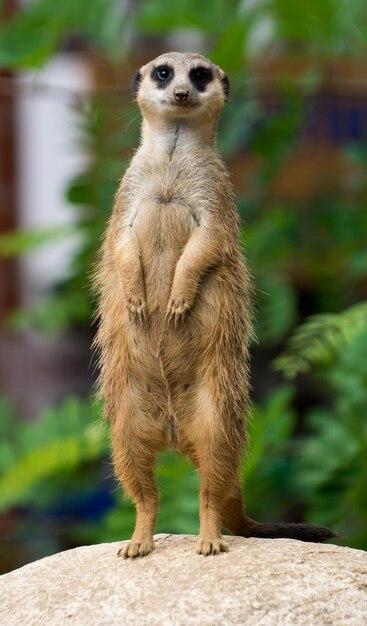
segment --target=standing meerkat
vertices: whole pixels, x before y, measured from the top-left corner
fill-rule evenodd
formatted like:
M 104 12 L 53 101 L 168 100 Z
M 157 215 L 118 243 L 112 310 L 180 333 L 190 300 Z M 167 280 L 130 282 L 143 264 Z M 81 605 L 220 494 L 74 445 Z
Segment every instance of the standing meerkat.
M 100 349 L 101 369 L 100 386 L 107 417 L 110 421 L 114 463 L 117 476 L 136 507 L 136 526 L 130 542 L 118 552 L 126 557 L 144 556 L 153 550 L 158 501 L 153 472 L 156 455 L 163 448 L 170 447 L 180 451 L 192 461 L 200 476 L 200 531 L 197 553 L 205 555 L 227 551 L 227 546 L 221 535 L 221 526 L 239 536 L 290 537 L 318 542 L 333 535 L 328 529 L 304 524 L 270 524 L 254 521 L 245 515 L 240 482 L 240 467 L 246 437 L 244 416 L 248 397 L 248 340 L 250 332 L 250 286 L 248 274 L 239 246 L 239 223 L 232 186 L 225 166 L 217 151 L 216 140 L 218 118 L 229 93 L 229 81 L 221 69 L 200 54 L 171 52 L 160 56 L 140 69 L 134 79 L 133 87 L 143 119 L 141 143 L 119 187 L 105 238 L 96 280 L 100 294 L 99 315 L 100 323 L 96 343 Z

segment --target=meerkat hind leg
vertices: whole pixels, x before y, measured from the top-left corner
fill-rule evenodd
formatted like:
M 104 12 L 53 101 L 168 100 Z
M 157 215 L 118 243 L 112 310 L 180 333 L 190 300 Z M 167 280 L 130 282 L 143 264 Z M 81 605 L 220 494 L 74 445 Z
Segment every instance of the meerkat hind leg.
M 236 474 L 237 470 L 236 454 L 232 454 L 228 440 L 221 428 L 222 421 L 218 413 L 209 414 L 208 407 L 204 402 L 202 415 L 197 417 L 197 426 L 195 436 L 195 463 L 198 469 L 200 480 L 200 533 L 196 552 L 205 556 L 227 551 L 228 547 L 221 535 L 222 510 L 224 501 L 233 488 L 237 480 Z
M 220 512 L 221 508 L 220 503 L 222 499 L 222 489 L 218 490 L 211 475 L 212 470 L 207 469 L 200 471 L 202 484 L 200 491 L 200 533 L 197 545 L 197 553 L 205 556 L 217 554 L 228 551 L 228 547 L 220 532 Z
M 113 436 L 113 446 L 114 460 L 116 472 L 127 494 L 133 499 L 136 509 L 136 520 L 134 532 L 129 542 L 120 548 L 118 555 L 127 558 L 141 557 L 150 553 L 154 548 L 154 541 L 153 537 L 158 509 L 158 496 L 154 481 L 153 471 L 155 456 L 155 451 L 151 449 L 148 442 L 140 439 L 130 433 L 128 437 L 125 431 L 123 439 L 121 435 Z

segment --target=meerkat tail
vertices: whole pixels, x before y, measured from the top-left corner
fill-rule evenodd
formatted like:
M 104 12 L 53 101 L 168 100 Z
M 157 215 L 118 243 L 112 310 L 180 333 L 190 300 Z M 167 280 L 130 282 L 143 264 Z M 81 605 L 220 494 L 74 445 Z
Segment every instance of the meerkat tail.
M 312 524 L 302 523 L 266 523 L 253 520 L 249 518 L 245 518 L 245 523 L 242 534 L 239 536 L 265 538 L 285 538 L 296 539 L 301 541 L 318 543 L 323 542 L 336 536 L 329 528 Z
M 282 523 L 267 523 L 254 520 L 247 516 L 244 511 L 242 496 L 235 496 L 230 498 L 225 502 L 222 513 L 222 523 L 224 527 L 236 536 L 266 538 L 287 538 L 296 539 L 302 541 L 319 543 L 336 536 L 329 528 L 312 524 Z

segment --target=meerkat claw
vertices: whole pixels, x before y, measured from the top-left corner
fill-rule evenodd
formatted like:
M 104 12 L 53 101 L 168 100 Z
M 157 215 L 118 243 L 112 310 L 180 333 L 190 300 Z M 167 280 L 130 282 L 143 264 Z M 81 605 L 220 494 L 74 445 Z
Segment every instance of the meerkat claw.
M 145 556 L 154 550 L 154 542 L 151 540 L 147 540 L 139 542 L 130 541 L 121 547 L 118 551 L 117 556 L 120 557 L 122 556 L 125 559 L 131 558 L 132 559 Z
M 218 538 L 213 540 L 209 540 L 199 539 L 197 547 L 197 553 L 204 556 L 215 555 L 219 554 L 221 552 L 228 552 L 228 545 L 222 538 Z
M 147 307 L 145 302 L 141 299 L 135 300 L 129 297 L 127 305 L 128 309 L 129 320 L 134 322 L 137 324 L 144 324 L 147 320 Z

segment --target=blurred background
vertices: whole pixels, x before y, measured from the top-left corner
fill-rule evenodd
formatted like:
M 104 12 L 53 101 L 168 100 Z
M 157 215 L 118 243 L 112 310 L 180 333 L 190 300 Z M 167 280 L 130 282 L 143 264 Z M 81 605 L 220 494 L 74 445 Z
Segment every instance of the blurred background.
M 130 78 L 137 67 L 166 50 L 200 51 L 222 66 L 231 77 L 232 93 L 220 125 L 220 149 L 230 168 L 243 224 L 242 241 L 256 284 L 255 310 L 257 340 L 252 347 L 251 449 L 242 469 L 248 512 L 262 520 L 310 521 L 329 525 L 339 533 L 341 544 L 367 549 L 367 98 L 367 6 L 364 0 L 319 0 L 146 0 L 0 0 L 0 466 L 0 564 L 3 573 L 32 560 L 76 545 L 128 538 L 134 524 L 134 511 L 114 480 L 106 426 L 100 421 L 100 406 L 92 387 L 96 374 L 90 346 L 95 330 L 90 284 L 92 267 L 117 186 L 139 137 L 139 113 L 130 96 Z M 164 453 L 156 466 L 161 495 L 158 531 L 195 533 L 198 529 L 196 474 L 186 461 L 172 453 Z

